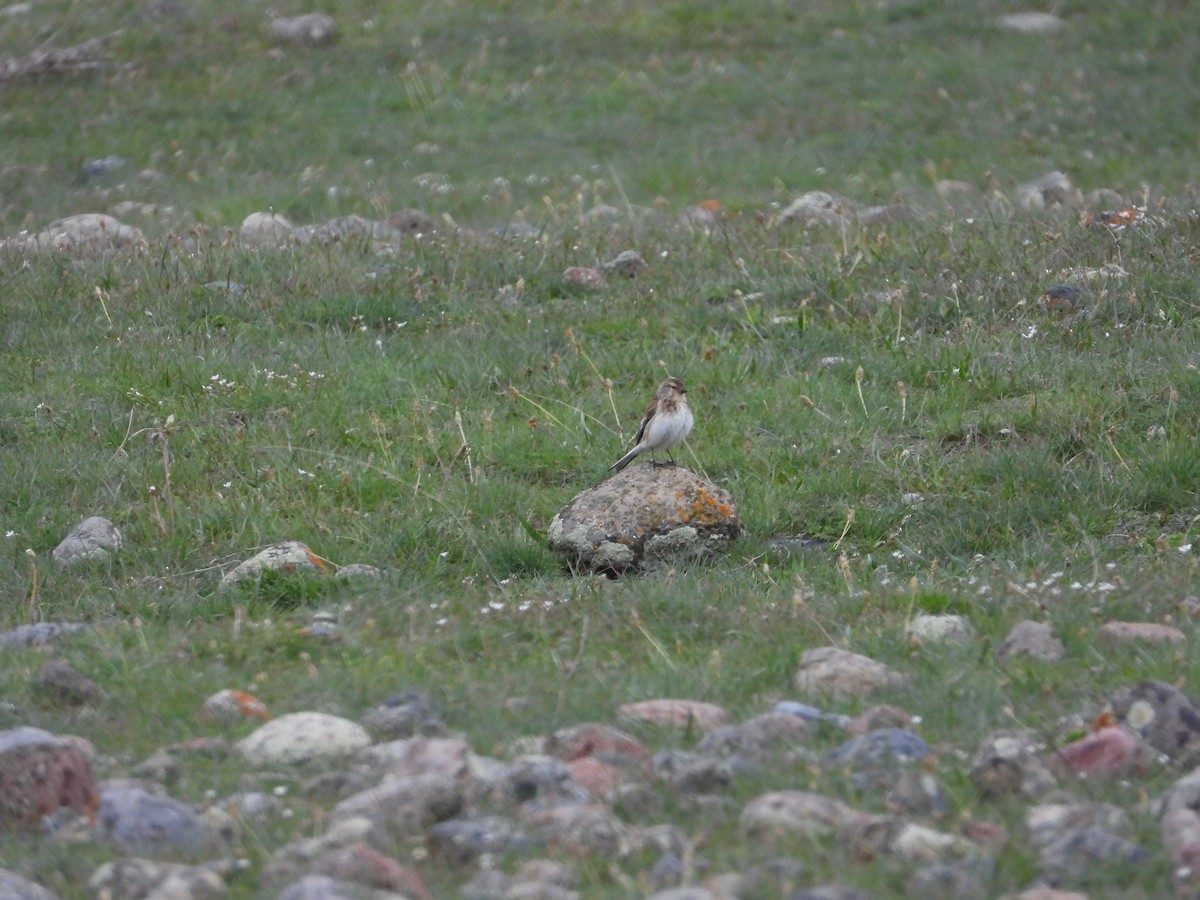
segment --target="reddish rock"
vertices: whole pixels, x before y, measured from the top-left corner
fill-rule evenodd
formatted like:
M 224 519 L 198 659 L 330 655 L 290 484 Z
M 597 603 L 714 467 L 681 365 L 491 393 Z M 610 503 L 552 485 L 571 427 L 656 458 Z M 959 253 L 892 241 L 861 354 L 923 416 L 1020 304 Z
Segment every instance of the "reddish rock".
M 569 761 L 567 765 L 573 779 L 593 796 L 598 799 L 606 797 L 626 779 L 621 768 L 591 756 L 586 756 Z
M 556 732 L 546 741 L 545 753 L 568 762 L 585 757 L 594 756 L 603 760 L 624 765 L 639 765 L 648 775 L 652 770 L 652 755 L 641 743 L 631 736 L 620 730 L 604 724 L 588 723 Z
M 1162 644 L 1173 643 L 1183 643 L 1186 639 L 1184 633 L 1176 627 L 1155 623 L 1110 621 L 1099 628 L 1095 636 L 1098 643 L 1113 645 L 1136 643 Z
M 694 727 L 704 732 L 729 724 L 731 720 L 728 712 L 718 705 L 697 701 L 673 699 L 657 699 L 621 705 L 618 710 L 618 714 L 627 718 L 681 728 L 689 728 Z
M 1106 727 L 1062 747 L 1045 758 L 1045 765 L 1050 771 L 1062 774 L 1071 773 L 1088 778 L 1103 778 L 1124 777 L 1144 772 L 1149 766 L 1152 754 L 1150 749 L 1134 731 L 1122 726 Z
M 47 734 L 46 741 L 0 740 L 0 828 L 38 828 L 43 817 L 65 807 L 94 819 L 100 798 L 92 770 L 84 752 Z M 31 729 L 16 729 L 0 737 L 35 731 Z
M 400 893 L 415 900 L 429 900 L 430 896 L 420 876 L 364 843 L 356 843 L 346 847 L 331 851 L 318 859 L 313 871 L 340 881 L 347 881 L 382 890 Z

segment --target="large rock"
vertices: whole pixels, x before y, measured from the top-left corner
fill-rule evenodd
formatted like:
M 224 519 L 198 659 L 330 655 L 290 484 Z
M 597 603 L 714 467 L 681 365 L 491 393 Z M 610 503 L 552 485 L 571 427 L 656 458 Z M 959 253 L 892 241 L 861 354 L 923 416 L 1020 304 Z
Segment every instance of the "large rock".
M 574 569 L 610 573 L 649 571 L 681 561 L 713 555 L 726 549 L 742 528 L 731 494 L 683 467 L 651 464 L 633 464 L 600 484 L 576 496 L 556 514 L 549 528 L 549 544 Z
M 101 516 L 90 516 L 75 526 L 52 552 L 53 559 L 61 563 L 66 563 L 106 557 L 117 550 L 122 546 L 122 536 L 111 520 Z
M 248 764 L 258 767 L 293 764 L 336 759 L 353 755 L 371 744 L 370 736 L 362 726 L 343 718 L 319 712 L 299 712 L 285 715 L 267 723 L 237 743 L 237 748 Z
M 43 817 L 65 807 L 78 813 L 93 814 L 100 800 L 89 760 L 79 748 L 40 729 L 26 727 L 0 732 L 0 828 L 37 828 Z

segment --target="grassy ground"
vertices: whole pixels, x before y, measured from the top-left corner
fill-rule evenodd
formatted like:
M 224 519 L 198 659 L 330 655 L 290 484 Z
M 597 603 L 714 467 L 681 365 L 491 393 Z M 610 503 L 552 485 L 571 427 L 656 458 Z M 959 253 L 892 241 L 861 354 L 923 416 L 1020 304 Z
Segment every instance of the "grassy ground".
M 790 676 L 803 649 L 834 642 L 913 672 L 914 687 L 884 696 L 920 716 L 925 737 L 970 755 L 986 731 L 1018 724 L 1055 738 L 1061 716 L 1094 713 L 1108 689 L 1151 676 L 1200 690 L 1177 649 L 1098 650 L 1090 634 L 1110 617 L 1175 622 L 1195 641 L 1200 404 L 1195 125 L 1200 87 L 1179 81 L 1199 43 L 1185 4 L 1060 4 L 1069 28 L 1052 38 L 1013 35 L 991 24 L 1011 4 L 861 3 L 608 3 L 447 3 L 403 10 L 362 2 L 341 5 L 337 47 L 268 54 L 262 9 L 197 4 L 159 16 L 136 4 L 49 3 L 3 21 L 0 55 L 119 29 L 105 73 L 7 84 L 0 119 L 0 234 L 129 199 L 173 205 L 180 234 L 196 221 L 214 229 L 192 254 L 151 226 L 149 252 L 122 259 L 0 259 L 0 582 L 3 628 L 36 619 L 92 621 L 96 633 L 69 641 L 62 655 L 104 685 L 114 700 L 83 716 L 39 707 L 28 686 L 38 654 L 0 655 L 0 684 L 15 721 L 84 734 L 121 763 L 211 729 L 194 715 L 206 695 L 225 687 L 252 688 L 275 712 L 319 708 L 354 717 L 400 687 L 431 690 L 480 752 L 500 752 L 512 737 L 610 716 L 618 703 L 668 694 L 717 701 L 746 716 L 791 695 Z M 729 559 L 660 577 L 611 583 L 564 576 L 539 537 L 555 511 L 619 457 L 649 393 L 667 370 L 686 379 L 699 421 L 682 460 L 731 490 L 747 527 Z M 249 211 L 271 208 L 305 222 L 349 212 L 378 217 L 408 205 L 479 228 L 522 219 L 547 229 L 537 243 L 446 232 L 406 244 L 391 258 L 354 244 L 293 254 L 256 254 L 219 239 Z M 1152 219 L 1120 233 L 1081 224 L 1074 213 L 1011 213 L 1015 183 L 1060 167 L 1085 190 L 1104 186 L 1150 198 Z M 292 537 L 335 563 L 368 562 L 390 569 L 379 585 L 302 579 L 232 596 L 214 592 L 220 572 L 264 545 Z M 765 228 L 754 216 L 817 186 L 869 203 L 901 197 L 930 213 L 873 230 Z M 117 521 L 127 546 L 113 562 L 62 570 L 48 552 L 80 518 L 96 512 Z M 1048 620 L 1068 646 L 1062 665 L 1001 667 L 990 653 L 1017 619 Z M 1130 274 L 1094 284 L 1093 315 L 1065 323 L 1035 303 L 1066 268 L 1112 263 Z M 966 613 L 981 637 L 963 650 L 912 649 L 902 628 L 920 610 Z M 643 275 L 595 294 L 563 285 L 562 269 L 610 258 L 633 247 L 651 263 Z M 99 859 L 5 837 L 35 877 L 61 869 L 58 889 L 73 897 Z M 1020 832 L 1021 804 L 982 804 L 957 766 L 946 768 L 952 820 L 986 819 Z M 932 177 L 966 178 L 1000 194 L 968 219 L 937 205 Z M 1155 896 L 1166 884 L 1161 850 L 1151 865 L 1127 872 L 1092 896 Z M 233 789 L 242 775 L 233 762 L 193 770 L 175 793 L 190 800 Z M 716 821 L 708 854 L 719 867 L 741 867 L 765 855 Z M 732 213 L 712 234 L 674 227 L 674 213 L 712 195 Z M 320 645 L 294 633 L 317 607 L 339 611 L 345 639 Z M 1017 843 L 997 867 L 996 893 L 1028 882 L 1033 860 Z M 1096 797 L 1128 805 L 1170 782 L 1165 772 L 1139 783 L 1093 787 Z M 579 216 L 597 202 L 660 211 L 609 228 Z M 876 809 L 880 800 L 805 771 L 786 777 Z M 789 558 L 770 552 L 772 536 L 821 537 L 828 546 Z M 901 875 L 883 865 L 852 876 L 882 896 Z M 848 878 L 835 852 L 805 858 L 815 877 Z M 82 165 L 116 153 L 128 168 L 87 180 Z M 617 889 L 600 866 L 583 873 L 591 892 Z M 228 277 L 248 286 L 239 296 L 201 286 Z M 776 780 L 738 784 L 734 807 Z M 1136 827 L 1157 848 L 1154 822 L 1142 813 Z M 251 623 L 234 635 L 234 607 Z M 282 836 L 259 834 L 265 854 Z

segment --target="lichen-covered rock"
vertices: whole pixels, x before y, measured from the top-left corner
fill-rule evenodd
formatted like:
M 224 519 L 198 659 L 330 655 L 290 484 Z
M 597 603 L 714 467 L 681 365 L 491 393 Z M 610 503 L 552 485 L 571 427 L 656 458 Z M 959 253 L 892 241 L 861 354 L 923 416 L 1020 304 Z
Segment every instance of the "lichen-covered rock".
M 213 900 L 227 896 L 228 891 L 222 875 L 211 867 L 193 866 L 135 858 L 124 858 L 105 863 L 94 872 L 88 883 L 89 895 L 95 898 L 168 898 L 172 900 Z
M 226 589 L 244 581 L 260 581 L 265 570 L 287 573 L 303 571 L 325 574 L 328 570 L 324 562 L 303 543 L 293 540 L 279 543 L 269 547 L 243 562 L 223 577 L 219 585 L 219 589 Z
M 606 573 L 645 572 L 687 560 L 710 556 L 725 550 L 742 530 L 732 495 L 683 467 L 651 464 L 630 465 L 602 483 L 579 494 L 556 514 L 549 528 L 549 544 L 573 569 Z
M 304 763 L 322 760 L 332 760 L 352 755 L 372 744 L 370 736 L 360 724 L 335 716 L 317 712 L 298 712 L 282 716 L 267 723 L 237 743 L 238 750 L 250 765 L 258 767 Z
M 101 516 L 91 516 L 76 525 L 52 552 L 53 559 L 61 563 L 65 563 L 105 557 L 122 547 L 122 536 L 111 520 Z

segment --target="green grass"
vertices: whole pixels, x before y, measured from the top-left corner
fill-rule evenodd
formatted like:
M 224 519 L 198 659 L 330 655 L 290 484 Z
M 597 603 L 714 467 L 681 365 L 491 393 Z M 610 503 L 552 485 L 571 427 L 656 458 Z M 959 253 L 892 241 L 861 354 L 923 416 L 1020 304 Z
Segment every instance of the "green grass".
M 330 49 L 270 53 L 259 12 L 195 3 L 176 15 L 144 17 L 142 4 L 47 3 L 3 22 L 0 57 L 120 29 L 104 73 L 6 84 L 0 120 L 0 236 L 131 198 L 173 206 L 176 219 L 147 229 L 147 251 L 112 258 L 0 257 L 0 628 L 36 619 L 92 622 L 57 651 L 114 698 L 93 714 L 41 707 L 30 685 L 40 652 L 0 654 L 0 689 L 16 721 L 89 737 L 109 776 L 166 744 L 214 732 L 195 713 L 220 688 L 252 689 L 276 713 L 315 708 L 355 717 L 400 688 L 431 691 L 478 752 L 504 756 L 515 737 L 612 717 L 620 703 L 666 695 L 714 701 L 747 718 L 794 694 L 791 677 L 803 650 L 833 642 L 909 671 L 914 685 L 880 695 L 919 716 L 952 803 L 941 829 L 983 819 L 1010 831 L 988 888 L 998 895 L 1029 883 L 1037 859 L 1023 838 L 1023 802 L 979 799 L 961 764 L 991 729 L 1021 726 L 1058 741 L 1065 717 L 1095 714 L 1108 690 L 1149 677 L 1200 689 L 1177 648 L 1098 649 L 1091 635 L 1108 618 L 1173 622 L 1193 641 L 1200 502 L 1200 292 L 1194 127 L 1200 88 L 1180 81 L 1200 42 L 1182 4 L 1060 4 L 1068 30 L 1051 38 L 1014 35 L 990 24 L 1016 3 L 952 9 L 933 3 L 718 3 L 440 4 L 400 11 L 362 0 L 339 8 L 340 42 Z M 678 458 L 733 492 L 747 530 L 724 560 L 614 583 L 567 576 L 541 539 L 556 509 L 606 475 L 665 370 L 687 380 L 698 426 Z M 836 847 L 757 846 L 737 833 L 737 811 L 762 790 L 808 786 L 879 812 L 884 800 L 813 767 L 739 779 L 726 812 L 695 815 L 663 790 L 664 817 L 699 835 L 716 872 L 796 854 L 811 875 L 893 897 L 908 869 L 891 861 L 853 869 Z M 271 208 L 306 223 L 349 212 L 376 218 L 413 205 L 444 226 L 383 256 L 362 243 L 278 254 L 245 250 L 225 236 L 249 212 Z M 1014 212 L 1016 184 L 1059 167 L 1084 191 L 1106 186 L 1150 202 L 1152 218 L 1119 234 L 1080 223 L 1075 212 Z M 337 565 L 364 561 L 389 570 L 378 584 L 307 578 L 219 594 L 219 575 L 267 544 L 297 538 Z M 1093 897 L 1162 896 L 1170 867 L 1140 795 L 1157 796 L 1175 776 L 1160 770 L 1138 781 L 1087 785 L 1087 795 L 1127 806 L 1153 862 L 1087 887 Z M 813 187 L 869 203 L 903 199 L 922 213 L 878 228 L 775 228 L 759 221 Z M 104 854 L 5 834 L 0 856 L 67 897 L 77 897 Z M 1069 268 L 1119 263 L 1130 275 L 1096 284 L 1092 315 L 1067 324 L 1037 309 L 1036 299 Z M 48 552 L 88 514 L 113 518 L 126 538 L 117 558 L 73 569 L 54 566 Z M 1021 618 L 1049 621 L 1068 648 L 1064 663 L 1001 665 L 992 652 Z M 964 648 L 912 648 L 903 626 L 922 610 L 968 615 L 979 636 Z M 562 284 L 561 271 L 634 248 L 651 265 L 595 294 Z M 256 866 L 320 814 L 293 786 L 294 820 L 250 828 L 238 848 Z M 246 786 L 238 762 L 191 762 L 174 795 L 196 802 Z M 933 192 L 934 177 L 968 179 L 995 193 L 966 216 L 949 212 Z M 675 226 L 677 213 L 709 196 L 731 213 L 711 234 Z M 344 639 L 326 644 L 297 634 L 317 608 L 340 611 Z M 585 895 L 624 891 L 605 865 L 578 863 Z M 484 229 L 522 219 L 546 230 L 541 240 L 493 238 Z M 777 535 L 821 538 L 826 546 L 785 558 L 768 544 Z M 112 153 L 131 161 L 124 172 L 84 181 L 82 165 Z M 465 877 L 429 863 L 420 871 L 443 896 Z M 599 202 L 623 210 L 616 226 L 583 218 Z M 202 286 L 229 278 L 248 287 L 238 295 Z M 638 733 L 655 750 L 678 739 L 649 730 Z M 653 859 L 617 863 L 635 881 Z M 826 704 L 853 714 L 877 699 Z M 233 882 L 235 896 L 255 895 L 251 877 Z M 829 730 L 814 743 L 823 752 L 842 738 Z

